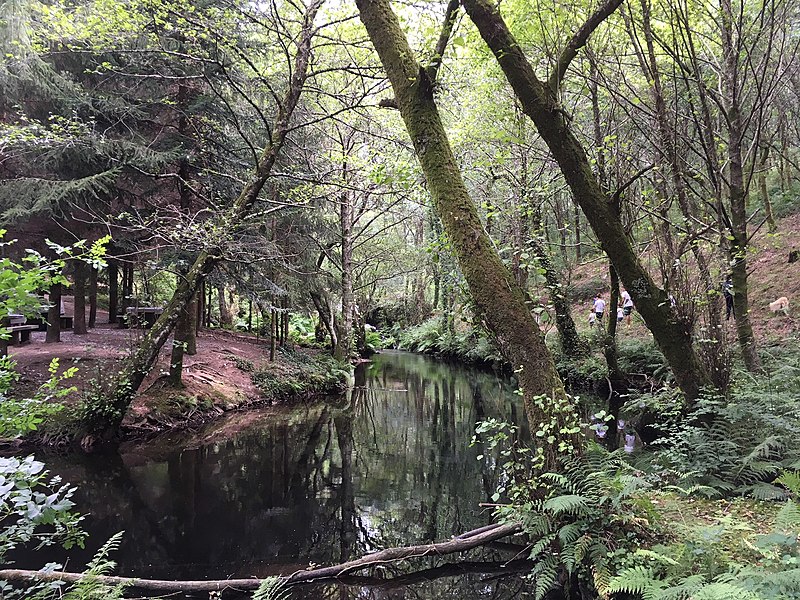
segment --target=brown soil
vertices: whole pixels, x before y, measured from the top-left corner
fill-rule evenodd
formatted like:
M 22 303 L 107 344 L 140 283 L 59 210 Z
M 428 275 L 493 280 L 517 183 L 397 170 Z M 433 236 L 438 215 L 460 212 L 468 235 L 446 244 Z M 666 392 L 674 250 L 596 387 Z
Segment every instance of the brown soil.
M 765 225 L 753 236 L 749 259 L 750 285 L 749 295 L 753 326 L 759 345 L 783 344 L 797 339 L 800 334 L 800 262 L 788 263 L 789 250 L 800 249 L 800 213 L 781 219 L 778 223 L 778 233 L 769 234 Z M 594 260 L 577 266 L 572 273 L 570 284 L 582 292 L 582 301 L 573 306 L 573 316 L 579 329 L 588 330 L 587 322 L 592 293 L 602 292 L 608 301 L 608 282 L 607 263 L 603 260 Z M 634 318 L 632 327 L 623 326 L 619 329 L 620 335 L 648 336 L 649 332 L 640 319 Z M 789 315 L 773 314 L 769 308 L 769 303 L 785 295 L 790 303 Z M 643 258 L 655 278 L 659 282 L 658 267 L 652 252 L 644 252 Z M 728 339 L 735 343 L 736 336 L 734 320 L 726 322 Z
M 168 372 L 171 343 L 165 344 L 155 367 L 144 383 L 125 420 L 125 427 L 136 430 L 158 430 L 193 421 L 198 422 L 229 410 L 266 401 L 251 381 L 250 374 L 236 365 L 273 369 L 277 371 L 288 370 L 277 352 L 275 363 L 269 363 L 269 346 L 266 341 L 247 334 L 205 329 L 198 334 L 198 354 L 184 357 L 183 389 L 168 388 L 163 376 Z M 76 335 L 71 331 L 61 331 L 61 342 L 46 344 L 44 332 L 32 332 L 30 344 L 9 347 L 9 353 L 16 362 L 20 380 L 15 389 L 17 395 L 33 391 L 47 376 L 47 370 L 52 358 L 59 358 L 61 370 L 74 365 L 80 369 L 71 382 L 78 390 L 67 401 L 76 403 L 81 394 L 96 384 L 109 384 L 124 358 L 132 352 L 143 335 L 143 331 L 120 328 L 115 325 L 100 324 L 85 335 Z M 102 315 L 98 322 L 107 320 L 107 315 Z M 71 305 L 66 312 L 70 314 Z

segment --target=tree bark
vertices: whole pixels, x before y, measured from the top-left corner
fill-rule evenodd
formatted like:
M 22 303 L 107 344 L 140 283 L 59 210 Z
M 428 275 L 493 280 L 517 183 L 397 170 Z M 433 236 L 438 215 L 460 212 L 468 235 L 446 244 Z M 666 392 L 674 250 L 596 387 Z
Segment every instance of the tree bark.
M 73 292 L 74 304 L 73 333 L 77 335 L 84 335 L 88 333 L 86 317 L 86 290 L 87 270 L 88 266 L 81 260 L 74 260 L 73 270 L 74 284 Z
M 171 386 L 177 388 L 183 387 L 182 382 L 183 358 L 186 351 L 186 341 L 192 324 L 190 315 L 193 308 L 192 302 L 188 302 L 181 310 L 175 327 L 169 367 L 168 381 Z M 177 277 L 179 285 L 184 275 L 179 273 Z
M 354 207 L 349 193 L 345 192 L 340 195 L 341 272 L 341 317 L 338 322 L 339 328 L 334 356 L 338 361 L 348 361 L 353 351 L 353 316 L 355 304 L 353 286 L 353 231 Z M 345 179 L 347 166 L 345 162 Z
M 198 306 L 200 293 L 199 289 L 194 295 L 188 308 L 188 327 L 185 332 L 184 338 L 185 346 L 185 353 L 192 356 L 197 354 Z
M 747 260 L 748 245 L 746 199 L 742 153 L 742 141 L 744 133 L 739 96 L 738 62 L 739 58 L 738 40 L 734 40 L 733 19 L 733 10 L 730 0 L 720 0 L 723 61 L 722 87 L 727 107 L 728 145 L 728 173 L 729 199 L 731 211 L 731 239 L 729 249 L 729 256 L 734 292 L 734 303 L 737 337 L 746 368 L 753 373 L 761 370 L 761 363 L 757 352 L 755 336 L 752 327 L 749 308 Z
M 541 446 L 545 468 L 555 468 L 558 461 L 558 441 L 571 442 L 578 451 L 579 436 L 561 432 L 577 422 L 542 335 L 526 304 L 526 297 L 498 255 L 482 224 L 476 208 L 465 187 L 434 101 L 432 85 L 427 71 L 418 64 L 397 19 L 387 0 L 357 0 L 360 16 L 391 82 L 400 111 L 426 178 L 435 209 L 442 220 L 453 250 L 477 308 L 504 356 L 513 366 L 521 388 L 527 417 L 533 431 L 546 430 L 557 442 Z
M 53 343 L 60 342 L 61 322 L 61 306 L 62 284 L 58 283 L 52 285 L 49 292 L 49 305 L 47 316 L 47 320 L 46 343 Z
M 297 583 L 334 578 L 390 562 L 429 556 L 436 556 L 461 552 L 482 546 L 521 531 L 523 527 L 518 522 L 484 527 L 466 533 L 447 541 L 404 547 L 389 548 L 363 557 L 336 565 L 314 569 L 300 570 L 287 577 L 282 578 L 285 583 Z M 125 585 L 141 590 L 162 593 L 178 592 L 191 593 L 204 593 L 232 589 L 248 591 L 256 590 L 262 582 L 257 578 L 220 580 L 188 581 L 153 580 L 102 575 L 98 576 L 77 573 L 18 570 L 7 569 L 0 571 L 0 576 L 5 580 L 19 582 L 37 582 L 60 581 L 75 583 L 90 577 L 94 580 L 109 586 Z
M 98 273 L 97 269 L 91 266 L 89 268 L 89 284 L 88 288 L 89 306 L 88 328 L 96 328 L 97 304 L 97 295 Z
M 119 288 L 118 283 L 118 261 L 114 258 L 109 258 L 108 263 L 108 288 L 109 292 L 108 313 L 109 311 L 108 322 L 112 324 L 117 322 Z
M 90 438 L 83 440 L 90 445 L 96 435 L 107 437 L 115 435 L 128 407 L 140 385 L 155 363 L 163 345 L 169 337 L 181 313 L 194 296 L 202 282 L 214 267 L 218 259 L 218 252 L 202 251 L 178 286 L 165 310 L 148 333 L 133 356 L 126 363 L 110 396 L 113 407 L 105 423 L 91 423 Z M 302 30 L 298 37 L 296 54 L 289 87 L 278 109 L 271 141 L 264 149 L 251 176 L 234 202 L 227 219 L 228 236 L 235 234 L 238 226 L 251 210 L 268 178 L 290 130 L 290 119 L 298 103 L 306 78 L 311 52 L 311 43 L 315 30 L 313 22 L 323 0 L 314 0 L 307 9 L 303 19 Z
M 531 118 L 555 159 L 602 246 L 614 265 L 618 274 L 631 295 L 640 313 L 673 371 L 676 381 L 689 401 L 696 399 L 702 388 L 711 382 L 693 347 L 691 333 L 683 327 L 672 308 L 666 293 L 655 284 L 631 245 L 620 218 L 614 214 L 612 205 L 592 172 L 583 148 L 572 132 L 554 94 L 536 76 L 533 69 L 496 8 L 486 0 L 464 0 L 463 4 L 484 40 L 491 49 L 521 104 L 524 112 Z
M 531 248 L 540 266 L 543 270 L 551 301 L 553 305 L 556 318 L 556 325 L 559 335 L 559 339 L 564 356 L 574 358 L 588 355 L 590 350 L 589 346 L 586 340 L 580 337 L 571 314 L 571 306 L 564 292 L 564 288 L 552 264 L 550 257 L 539 239 L 535 237 L 531 240 Z
M 759 167 L 757 175 L 759 195 L 764 207 L 767 222 L 770 233 L 775 233 L 778 228 L 774 217 L 772 205 L 769 193 L 767 187 L 767 174 L 768 170 L 769 146 L 766 145 L 761 148 Z

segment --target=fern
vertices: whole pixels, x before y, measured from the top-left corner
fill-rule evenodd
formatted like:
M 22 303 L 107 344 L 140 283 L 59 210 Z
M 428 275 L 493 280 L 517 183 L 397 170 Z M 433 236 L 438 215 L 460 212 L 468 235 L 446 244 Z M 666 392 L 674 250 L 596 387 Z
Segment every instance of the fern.
M 262 580 L 257 590 L 254 592 L 252 600 L 288 600 L 289 596 L 288 590 L 283 580 L 279 577 L 269 577 Z
M 664 582 L 656 577 L 653 570 L 642 565 L 637 565 L 633 567 L 625 569 L 616 576 L 611 578 L 609 582 L 608 589 L 609 593 L 623 593 L 640 596 L 644 600 L 653 600 L 658 597 L 657 592 L 665 587 Z

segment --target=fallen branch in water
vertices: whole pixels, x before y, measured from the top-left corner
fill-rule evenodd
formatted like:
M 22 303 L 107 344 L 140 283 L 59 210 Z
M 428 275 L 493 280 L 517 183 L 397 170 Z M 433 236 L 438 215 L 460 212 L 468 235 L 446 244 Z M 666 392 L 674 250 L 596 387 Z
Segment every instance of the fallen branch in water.
M 486 526 L 463 534 L 448 541 L 411 546 L 390 548 L 347 562 L 327 567 L 298 571 L 282 578 L 285 583 L 296 583 L 335 578 L 380 564 L 420 557 L 445 555 L 469 550 L 519 532 L 522 528 L 519 523 Z M 249 590 L 256 590 L 261 582 L 258 578 L 196 581 L 155 580 L 112 576 L 90 576 L 81 573 L 51 572 L 12 569 L 0 570 L 0 580 L 12 582 L 30 582 L 35 581 L 76 583 L 87 577 L 92 577 L 96 581 L 111 586 L 124 585 L 153 592 L 200 592 L 221 591 L 226 589 Z

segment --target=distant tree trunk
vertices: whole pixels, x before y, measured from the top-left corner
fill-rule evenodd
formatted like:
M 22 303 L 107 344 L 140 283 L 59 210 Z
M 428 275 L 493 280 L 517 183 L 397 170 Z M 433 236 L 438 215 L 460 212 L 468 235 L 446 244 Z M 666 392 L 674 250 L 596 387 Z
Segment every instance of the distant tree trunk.
M 168 378 L 168 382 L 172 387 L 179 388 L 183 387 L 182 378 L 183 360 L 186 348 L 186 339 L 190 330 L 192 325 L 190 315 L 193 308 L 192 304 L 188 303 L 181 310 L 175 326 Z M 182 275 L 178 275 L 180 280 Z
M 123 274 L 122 305 L 123 313 L 131 304 L 133 292 L 133 267 L 132 263 L 126 261 L 123 265 Z
M 61 322 L 61 307 L 62 285 L 61 283 L 51 285 L 49 292 L 49 305 L 47 316 L 48 321 L 46 335 L 46 343 L 53 343 L 60 342 Z
M 580 263 L 582 259 L 581 238 L 581 233 L 580 210 L 579 206 L 576 201 L 574 204 L 574 218 L 575 246 L 576 264 Z
M 573 444 L 577 452 L 581 443 L 577 436 L 564 432 L 577 422 L 543 337 L 526 303 L 526 297 L 496 252 L 464 184 L 434 101 L 432 84 L 427 70 L 418 64 L 388 0 L 356 0 L 361 18 L 391 82 L 397 103 L 426 178 L 435 208 L 443 222 L 453 250 L 477 308 L 487 327 L 493 334 L 503 355 L 514 366 L 522 392 L 527 418 L 534 432 L 544 428 L 553 432 L 555 443 L 538 447 L 544 452 L 544 469 L 557 467 L 560 443 Z
M 95 423 L 87 423 L 88 432 L 91 436 L 100 435 L 106 438 L 115 435 L 132 399 L 157 359 L 161 349 L 178 321 L 181 312 L 194 296 L 200 284 L 211 271 L 220 257 L 210 251 L 202 251 L 176 289 L 171 300 L 142 342 L 134 355 L 127 361 L 118 378 L 115 389 L 110 392 L 110 417 Z M 300 31 L 296 40 L 296 53 L 294 57 L 294 66 L 287 91 L 277 110 L 271 140 L 262 151 L 252 173 L 227 213 L 228 235 L 233 235 L 241 222 L 249 214 L 269 176 L 289 132 L 290 120 L 299 100 L 305 83 L 311 52 L 311 42 L 316 30 L 314 20 L 322 0 L 314 0 L 305 12 Z M 91 443 L 93 439 L 89 438 L 84 442 Z
M 772 205 L 769 193 L 767 187 L 767 178 L 769 151 L 770 149 L 768 145 L 764 145 L 761 149 L 759 167 L 757 175 L 759 195 L 765 210 L 766 219 L 770 233 L 775 233 L 778 228 L 774 217 Z
M 88 328 L 95 328 L 96 324 L 97 308 L 97 295 L 98 273 L 97 269 L 90 266 L 89 271 L 89 287 L 88 291 L 89 301 L 89 313 Z
M 199 332 L 203 326 L 205 321 L 206 287 L 205 281 L 202 281 L 196 295 L 197 308 L 196 325 L 196 332 Z
M 289 306 L 290 304 L 288 295 L 283 297 L 283 302 L 282 323 L 281 321 L 282 329 L 282 342 L 284 345 L 288 343 L 289 333 Z
M 109 258 L 108 263 L 108 283 L 109 297 L 108 310 L 109 314 L 108 318 L 108 322 L 112 324 L 117 322 L 119 289 L 118 286 L 118 261 L 114 258 Z
M 73 333 L 77 335 L 83 335 L 88 334 L 86 318 L 86 293 L 87 265 L 81 260 L 74 260 L 74 267 L 73 271 L 74 283 L 74 308 Z
M 536 259 L 543 271 L 556 318 L 556 325 L 559 335 L 559 339 L 564 356 L 572 358 L 588 355 L 590 350 L 587 341 L 579 336 L 575 323 L 571 315 L 571 307 L 560 279 L 553 266 L 550 257 L 539 239 L 534 237 L 531 241 L 531 247 Z
M 350 194 L 346 192 L 341 194 L 340 201 L 341 257 L 341 296 L 342 300 L 337 343 L 334 356 L 337 360 L 344 361 L 349 359 L 353 349 L 353 315 L 355 302 L 353 288 L 353 231 L 354 209 Z
M 619 368 L 617 343 L 616 345 L 617 313 L 620 297 L 619 278 L 613 266 L 609 261 L 610 288 L 611 287 L 606 335 L 603 345 L 603 350 L 608 370 L 609 395 L 608 406 L 608 411 L 613 417 L 608 423 L 608 428 L 606 440 L 609 449 L 616 449 L 618 445 L 618 428 L 617 423 L 624 400 L 624 394 L 627 390 L 626 378 Z
M 689 401 L 695 400 L 704 386 L 711 383 L 692 345 L 691 332 L 686 331 L 671 306 L 666 293 L 656 285 L 631 245 L 621 220 L 614 214 L 609 199 L 594 175 L 582 146 L 572 132 L 553 91 L 559 80 L 555 71 L 547 86 L 537 78 L 520 45 L 511 34 L 495 6 L 487 0 L 464 0 L 463 4 L 484 40 L 491 49 L 521 103 L 523 110 L 533 121 L 560 168 L 603 248 L 611 260 L 674 373 L 676 381 Z M 614 9 L 618 2 L 609 6 Z
M 228 301 L 226 294 L 226 290 L 224 285 L 222 285 L 217 287 L 219 309 L 220 311 L 220 325 L 224 328 L 229 328 L 233 327 L 234 322 L 233 307 L 233 303 Z
M 730 0 L 720 0 L 723 61 L 722 87 L 727 106 L 728 146 L 728 172 L 729 198 L 731 210 L 731 238 L 729 256 L 734 292 L 734 305 L 737 335 L 746 368 L 752 372 L 761 371 L 761 366 L 751 322 L 748 295 L 748 283 L 747 260 L 748 244 L 746 198 L 742 154 L 742 142 L 744 131 L 739 98 L 740 90 L 738 62 L 740 60 L 737 40 L 733 25 L 734 13 Z
M 198 307 L 200 294 L 198 290 L 193 297 L 188 307 L 188 325 L 183 335 L 183 339 L 185 343 L 185 354 L 192 356 L 197 354 L 197 341 L 198 319 Z
M 277 341 L 278 330 L 277 323 L 277 313 L 275 309 L 271 309 L 270 314 L 270 360 L 271 362 L 275 360 L 275 356 Z

